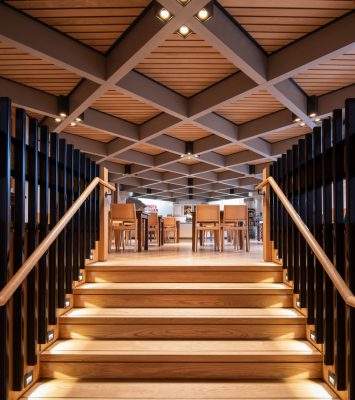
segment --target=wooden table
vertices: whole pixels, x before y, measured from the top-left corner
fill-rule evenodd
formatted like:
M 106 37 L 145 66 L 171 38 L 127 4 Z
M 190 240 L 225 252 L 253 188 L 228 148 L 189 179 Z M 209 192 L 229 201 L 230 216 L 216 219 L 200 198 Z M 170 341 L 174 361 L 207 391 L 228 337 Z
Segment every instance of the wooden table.
M 136 211 L 137 221 L 137 227 L 138 233 L 137 231 L 138 241 L 138 252 L 142 252 L 143 246 L 144 245 L 144 250 L 148 250 L 149 235 L 149 231 L 148 214 L 141 211 Z M 144 244 L 143 242 L 143 237 L 144 239 Z

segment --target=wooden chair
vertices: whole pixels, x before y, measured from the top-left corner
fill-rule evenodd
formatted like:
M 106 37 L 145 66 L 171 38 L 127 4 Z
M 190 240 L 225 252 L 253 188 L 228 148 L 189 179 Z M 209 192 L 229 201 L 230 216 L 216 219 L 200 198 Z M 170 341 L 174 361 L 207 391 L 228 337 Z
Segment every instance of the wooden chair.
M 159 244 L 159 222 L 158 213 L 154 212 L 155 213 L 151 213 L 148 215 L 149 235 L 150 240 L 152 236 L 156 239 Z
M 222 247 L 222 252 L 224 249 L 224 231 L 232 234 L 233 241 L 235 250 L 238 246 L 245 249 L 245 251 L 249 251 L 249 236 L 248 213 L 248 209 L 246 205 L 224 205 L 223 221 L 221 225 Z M 245 246 L 244 243 L 244 238 L 245 240 Z
M 135 204 L 131 203 L 127 204 L 117 204 L 111 203 L 111 219 L 110 223 L 111 227 L 111 231 L 115 233 L 115 244 L 116 250 L 119 250 L 121 244 L 123 249 L 125 249 L 125 240 L 127 239 L 126 235 L 128 234 L 128 238 L 131 239 L 131 233 L 134 232 L 135 244 L 134 248 L 137 249 L 137 237 L 138 233 L 136 211 Z
M 195 230 L 194 234 L 195 240 L 194 247 L 197 252 L 197 247 L 199 232 L 204 236 L 205 232 L 212 232 L 214 239 L 214 246 L 215 250 L 219 250 L 220 246 L 220 210 L 219 205 L 214 205 L 203 204 L 195 206 L 195 219 L 196 220 L 194 228 Z
M 173 233 L 174 239 L 174 243 L 178 242 L 177 241 L 177 231 L 176 218 L 174 217 L 165 217 L 164 220 L 164 242 L 167 242 L 169 239 L 169 234 L 172 233 Z

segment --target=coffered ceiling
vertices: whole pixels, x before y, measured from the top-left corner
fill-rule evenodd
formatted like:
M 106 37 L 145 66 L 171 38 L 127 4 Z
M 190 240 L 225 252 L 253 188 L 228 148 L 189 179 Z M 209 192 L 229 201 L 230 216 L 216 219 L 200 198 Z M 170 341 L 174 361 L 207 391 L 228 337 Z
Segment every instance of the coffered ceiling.
M 109 169 L 111 181 L 120 183 L 124 189 L 142 196 L 177 200 L 187 198 L 204 200 L 244 196 L 260 181 L 262 169 L 318 124 L 336 108 L 341 108 L 346 98 L 355 96 L 355 2 L 348 0 L 222 0 L 217 1 L 191 0 L 184 7 L 178 0 L 160 0 L 156 3 L 145 0 L 13 0 L 0 2 L 0 96 L 12 97 L 14 105 L 24 108 L 52 130 Z M 69 104 L 68 115 L 58 122 L 58 96 L 66 96 Z M 317 96 L 318 115 L 310 118 L 307 108 L 310 96 Z M 194 17 L 206 5 L 213 16 L 203 23 Z M 163 6 L 174 16 L 167 22 L 159 21 L 157 14 Z M 192 32 L 186 39 L 176 33 L 181 25 L 187 25 Z M 292 113 L 300 118 L 302 124 L 293 122 Z M 74 119 L 83 115 L 83 121 L 77 124 Z

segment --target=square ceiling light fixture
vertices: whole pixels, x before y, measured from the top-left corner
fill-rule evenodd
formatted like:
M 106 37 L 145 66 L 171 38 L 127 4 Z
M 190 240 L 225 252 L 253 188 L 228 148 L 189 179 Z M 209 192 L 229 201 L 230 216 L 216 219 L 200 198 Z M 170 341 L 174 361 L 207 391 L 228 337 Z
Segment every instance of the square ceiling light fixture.
M 189 141 L 185 143 L 185 154 L 181 154 L 181 156 L 180 157 L 184 159 L 198 159 L 198 155 L 194 155 L 193 152 L 193 142 L 191 141 Z
M 213 3 L 211 2 L 208 4 L 200 10 L 198 12 L 194 17 L 201 22 L 205 22 L 209 20 L 213 15 Z
M 185 6 L 192 0 L 177 0 L 178 2 L 179 3 L 184 6 Z
M 186 25 L 182 25 L 176 32 L 178 34 L 183 38 L 185 39 L 190 35 L 193 33 L 190 28 Z
M 165 23 L 171 20 L 174 16 L 169 10 L 161 5 L 157 2 L 156 1 L 155 8 L 155 14 L 157 18 L 161 21 Z

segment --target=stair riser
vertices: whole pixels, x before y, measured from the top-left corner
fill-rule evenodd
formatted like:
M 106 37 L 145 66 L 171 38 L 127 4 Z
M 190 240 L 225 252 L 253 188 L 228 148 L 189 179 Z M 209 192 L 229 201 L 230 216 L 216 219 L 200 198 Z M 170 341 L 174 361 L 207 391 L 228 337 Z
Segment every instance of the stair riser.
M 234 295 L 230 294 L 200 295 L 191 295 L 187 294 L 175 295 L 156 295 L 152 294 L 146 295 L 128 295 L 124 294 L 116 295 L 112 294 L 104 295 L 77 294 L 74 298 L 74 307 L 85 307 L 90 308 L 99 307 L 103 308 L 124 307 L 128 308 L 131 307 L 139 308 L 150 307 L 169 308 L 170 307 L 191 308 L 208 307 L 206 308 L 221 307 L 225 308 L 248 307 L 264 308 L 267 307 L 293 307 L 292 296 L 287 294 L 259 294 Z
M 205 271 L 201 272 L 185 272 L 187 271 L 167 272 L 162 271 L 154 272 L 144 272 L 136 271 L 132 272 L 126 271 L 122 272 L 108 271 L 88 271 L 86 278 L 86 282 L 124 282 L 129 283 L 139 282 L 150 283 L 154 282 L 159 283 L 170 283 L 217 282 L 233 283 L 242 282 L 247 282 L 251 283 L 260 282 L 272 282 L 281 283 L 283 278 L 282 273 L 278 271 L 276 272 L 271 271 L 263 272 L 258 271 L 244 272 L 230 272 L 228 271 L 212 272 Z
M 283 339 L 301 339 L 305 338 L 305 325 L 257 325 L 253 324 L 247 325 L 157 325 L 100 325 L 94 324 L 90 325 L 78 324 L 61 324 L 59 334 L 60 338 L 67 339 L 71 338 L 76 339 L 84 338 L 89 339 L 268 339 L 272 340 Z
M 149 379 L 153 380 L 172 379 L 181 379 L 185 380 L 200 379 L 220 379 L 224 380 L 239 379 L 280 379 L 287 378 L 304 379 L 309 378 L 313 379 L 322 377 L 322 364 L 319 362 L 298 362 L 294 363 L 282 362 L 271 362 L 267 363 L 261 362 L 244 362 L 240 363 L 236 362 L 199 363 L 187 362 L 183 363 L 175 362 L 149 362 L 145 363 L 141 362 L 124 363 L 114 362 L 47 362 L 43 361 L 40 365 L 40 376 L 43 378 L 69 378 L 104 379 Z

